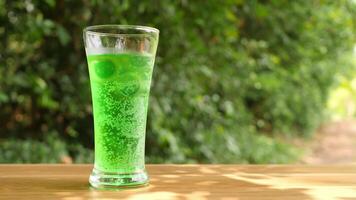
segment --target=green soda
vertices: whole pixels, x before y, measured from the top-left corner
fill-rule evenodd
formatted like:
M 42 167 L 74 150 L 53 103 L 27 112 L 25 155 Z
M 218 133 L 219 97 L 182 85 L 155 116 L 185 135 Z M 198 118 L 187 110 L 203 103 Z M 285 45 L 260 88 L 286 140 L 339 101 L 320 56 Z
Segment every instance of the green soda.
M 126 174 L 143 172 L 144 168 L 144 160 L 145 136 L 149 93 L 154 60 L 152 56 L 136 53 L 118 53 L 114 54 L 106 54 L 90 55 L 87 57 L 88 61 L 93 105 L 94 120 L 95 140 L 95 169 L 104 172 L 109 172 Z

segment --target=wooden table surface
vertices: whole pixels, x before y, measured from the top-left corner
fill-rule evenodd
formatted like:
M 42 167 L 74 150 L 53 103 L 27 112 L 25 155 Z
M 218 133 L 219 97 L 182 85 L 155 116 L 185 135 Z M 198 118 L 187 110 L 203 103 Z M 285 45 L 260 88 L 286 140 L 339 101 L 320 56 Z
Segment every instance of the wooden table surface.
M 0 199 L 55 199 L 70 200 L 101 199 L 105 200 L 118 199 L 128 199 L 132 200 L 141 199 L 161 199 L 165 200 L 172 199 L 189 199 L 194 200 L 213 199 L 230 200 L 279 199 L 283 200 L 296 199 L 314 199 L 323 200 L 356 199 L 356 165 L 338 166 L 258 165 L 148 165 L 147 169 L 150 176 L 150 185 L 143 188 L 115 191 L 99 191 L 91 189 L 88 185 L 88 177 L 93 165 L 41 165 L 0 165 Z

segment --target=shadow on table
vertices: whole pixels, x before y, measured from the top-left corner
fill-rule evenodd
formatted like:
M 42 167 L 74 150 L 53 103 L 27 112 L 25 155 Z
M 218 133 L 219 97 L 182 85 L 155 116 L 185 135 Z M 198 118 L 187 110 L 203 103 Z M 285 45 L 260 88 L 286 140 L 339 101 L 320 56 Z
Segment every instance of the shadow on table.
M 177 200 L 190 199 L 218 199 L 225 200 L 236 199 L 240 200 L 265 199 L 355 199 L 356 195 L 356 190 L 351 187 L 343 187 L 340 180 L 347 180 L 348 173 L 345 173 L 345 177 L 332 176 L 325 180 L 325 176 L 318 172 L 310 173 L 277 167 L 261 166 L 256 167 L 252 166 L 223 166 L 225 167 L 204 165 L 200 166 L 179 166 L 174 165 L 165 167 L 147 167 L 151 177 L 150 186 L 142 188 L 118 191 L 103 191 L 91 190 L 88 185 L 88 180 L 79 174 L 77 180 L 71 176 L 55 177 L 45 176 L 35 179 L 28 177 L 22 177 L 21 181 L 9 179 L 4 181 L 6 184 L 13 185 L 12 191 L 20 191 L 25 189 L 31 189 L 31 195 L 44 195 L 42 199 L 48 199 L 52 198 L 66 200 L 97 199 L 103 199 L 107 200 L 124 198 L 132 200 L 141 199 L 147 200 L 152 199 L 173 199 Z M 2 191 L 6 191 L 6 186 Z
M 173 166 L 164 169 L 168 171 L 150 171 L 151 177 L 151 186 L 148 192 L 139 192 L 127 195 L 128 199 L 165 199 L 161 197 L 167 197 L 178 200 L 183 199 L 237 199 L 241 200 L 262 199 L 327 199 L 356 198 L 356 189 L 340 186 L 340 177 L 327 177 L 332 181 L 330 182 L 323 180 L 324 176 L 317 173 L 307 173 L 290 170 L 288 174 L 286 170 L 282 173 L 278 172 L 284 168 L 269 166 L 264 167 L 260 166 L 249 167 L 223 166 L 205 166 L 203 165 L 199 167 L 193 166 Z M 348 179 L 345 176 L 342 180 Z

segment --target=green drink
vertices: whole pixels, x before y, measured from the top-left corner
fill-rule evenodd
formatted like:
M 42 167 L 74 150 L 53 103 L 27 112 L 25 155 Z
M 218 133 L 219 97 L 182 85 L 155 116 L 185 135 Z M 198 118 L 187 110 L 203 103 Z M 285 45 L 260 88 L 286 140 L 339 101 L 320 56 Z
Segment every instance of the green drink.
M 94 121 L 95 141 L 95 161 L 94 168 L 89 179 L 90 184 L 95 188 L 117 188 L 138 186 L 148 184 L 148 177 L 145 170 L 144 151 L 148 101 L 155 53 L 158 41 L 158 30 L 149 27 L 122 25 L 100 25 L 86 28 L 84 31 L 84 39 L 88 64 L 92 97 Z
M 121 173 L 136 173 L 144 170 L 144 144 L 146 124 L 147 107 L 153 64 L 153 59 L 149 56 L 132 53 L 89 55 L 88 60 L 90 78 L 93 103 L 95 135 L 95 168 L 102 171 Z

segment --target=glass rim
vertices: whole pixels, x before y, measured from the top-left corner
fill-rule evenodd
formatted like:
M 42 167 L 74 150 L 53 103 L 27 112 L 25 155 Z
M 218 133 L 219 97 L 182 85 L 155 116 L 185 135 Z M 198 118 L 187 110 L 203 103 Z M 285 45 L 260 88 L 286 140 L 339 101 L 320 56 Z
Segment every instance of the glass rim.
M 101 25 L 96 25 L 88 26 L 82 30 L 86 34 L 90 34 L 104 36 L 128 36 L 132 35 L 133 36 L 142 35 L 146 35 L 149 33 L 159 34 L 159 30 L 156 28 L 147 26 L 135 25 L 127 25 L 109 24 L 105 24 Z M 108 30 L 112 29 L 121 30 L 131 30 L 144 31 L 141 33 L 110 33 L 98 31 L 96 30 L 100 29 L 104 30 L 106 29 Z

